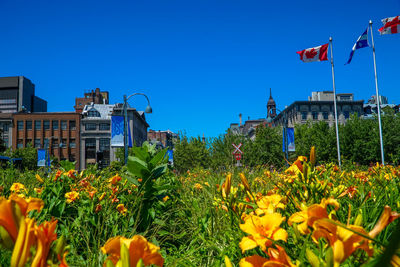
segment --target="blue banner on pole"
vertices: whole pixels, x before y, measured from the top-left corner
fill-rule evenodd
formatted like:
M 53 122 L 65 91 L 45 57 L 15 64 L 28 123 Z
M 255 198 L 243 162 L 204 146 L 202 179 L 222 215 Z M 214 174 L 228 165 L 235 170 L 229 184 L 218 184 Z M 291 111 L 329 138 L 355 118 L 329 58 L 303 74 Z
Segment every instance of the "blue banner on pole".
M 111 146 L 118 147 L 123 147 L 124 145 L 124 117 L 122 116 L 112 116 L 111 123 Z
M 44 149 L 38 149 L 37 152 L 37 166 L 40 167 L 45 167 L 46 165 L 46 150 Z
M 129 121 L 128 119 L 128 147 L 130 147 L 130 149 L 133 145 L 131 131 Z
M 294 128 L 286 128 L 288 144 L 288 151 L 290 152 L 294 152 L 295 150 L 295 143 L 294 132 Z M 285 129 L 283 129 L 283 135 L 282 133 L 283 138 L 282 147 L 283 152 L 285 152 L 285 138 L 284 133 Z
M 167 150 L 168 160 L 172 165 L 173 162 L 173 150 Z

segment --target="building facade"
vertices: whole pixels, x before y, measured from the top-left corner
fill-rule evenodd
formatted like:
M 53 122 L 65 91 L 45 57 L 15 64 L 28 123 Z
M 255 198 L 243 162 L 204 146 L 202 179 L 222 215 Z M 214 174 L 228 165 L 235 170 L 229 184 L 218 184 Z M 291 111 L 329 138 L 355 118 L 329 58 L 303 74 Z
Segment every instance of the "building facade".
M 12 116 L 13 120 L 12 143 L 12 148 L 14 149 L 26 147 L 30 145 L 36 148 L 41 148 L 48 149 L 50 155 L 60 160 L 76 161 L 76 168 L 80 170 L 80 123 L 81 115 L 73 112 L 47 112 L 45 113 L 14 113 Z
M 282 126 L 287 123 L 287 127 L 294 127 L 294 125 L 307 123 L 307 121 L 317 122 L 320 121 L 326 121 L 331 126 L 335 124 L 334 111 L 333 91 L 324 91 L 322 92 L 313 92 L 308 101 L 296 101 L 286 108 L 272 120 L 275 126 Z M 356 114 L 359 116 L 363 116 L 364 112 L 363 107 L 364 100 L 355 101 L 353 94 L 337 94 L 337 105 L 338 123 L 345 123 L 347 119 L 349 119 L 351 114 Z
M 0 77 L 0 113 L 13 113 L 22 111 L 31 112 L 47 112 L 47 102 L 40 98 L 35 95 L 35 85 L 28 79 L 23 76 L 17 76 L 13 77 Z
M 110 143 L 111 139 L 111 116 L 113 112 L 114 105 L 100 104 L 93 104 L 89 105 L 85 105 L 83 109 L 81 123 L 81 146 L 80 150 L 81 168 L 84 169 L 88 167 L 88 165 L 97 163 L 101 167 L 105 167 L 110 165 L 110 162 L 115 160 L 115 149 L 111 149 Z

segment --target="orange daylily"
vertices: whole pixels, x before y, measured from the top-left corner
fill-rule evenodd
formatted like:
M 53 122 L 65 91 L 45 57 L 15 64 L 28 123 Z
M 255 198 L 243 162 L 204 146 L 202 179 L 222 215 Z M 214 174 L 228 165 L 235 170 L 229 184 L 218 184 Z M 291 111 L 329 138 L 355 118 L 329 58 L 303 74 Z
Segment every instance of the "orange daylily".
M 249 192 L 251 192 L 250 186 L 244 174 L 245 173 L 240 173 L 239 175 L 242 183 L 245 189 Z
M 333 205 L 337 211 L 339 207 L 339 203 L 335 200 L 330 198 L 326 200 L 322 199 L 321 204 L 314 204 L 308 207 L 303 204 L 301 206 L 302 211 L 294 213 L 288 220 L 288 224 L 291 226 L 294 222 L 295 223 L 299 224 L 298 227 L 299 232 L 303 234 L 309 234 L 310 232 L 309 227 L 313 227 L 313 223 L 317 220 L 323 218 L 328 218 L 328 214 L 326 209 L 327 205 Z
M 30 250 L 32 245 L 36 242 L 36 238 L 34 233 L 35 227 L 35 220 L 30 218 L 20 217 L 19 227 L 18 234 L 15 243 L 11 258 L 11 262 L 10 266 L 25 266 L 26 262 L 30 256 Z
M 57 224 L 57 220 L 53 220 L 49 222 L 47 221 L 46 221 L 42 224 L 36 227 L 35 230 L 35 234 L 37 238 L 38 242 L 37 243 L 37 249 L 36 254 L 32 262 L 32 267 L 43 267 L 47 266 L 47 259 L 50 248 L 51 245 L 53 241 L 57 240 L 57 235 L 55 231 L 56 226 Z
M 121 178 L 118 174 L 114 176 L 107 181 L 113 185 L 116 185 L 121 179 Z
M 303 167 L 302 162 L 308 161 L 307 160 L 307 158 L 303 156 L 299 156 L 297 159 L 285 172 L 290 173 L 297 175 L 299 173 L 303 173 Z
M 313 240 L 318 244 L 318 239 L 323 238 L 327 241 L 332 248 L 333 252 L 334 266 L 338 266 L 349 257 L 352 253 L 358 249 L 364 250 L 369 256 L 373 256 L 373 249 L 369 245 L 371 241 L 360 235 L 355 233 L 356 232 L 360 233 L 364 235 L 369 235 L 363 228 L 359 226 L 351 225 L 345 226 L 354 231 L 351 231 L 334 223 L 327 219 L 321 219 L 314 222 L 314 231 L 312 235 Z
M 25 199 L 13 194 L 7 199 L 3 197 L 0 197 L 0 226 L 6 230 L 10 236 L 13 242 L 15 242 L 17 238 L 19 226 L 20 221 L 21 217 L 25 217 L 29 211 L 34 210 L 40 211 L 44 205 L 42 199 L 32 198 Z
M 120 211 L 118 212 L 125 216 L 127 212 L 127 210 L 124 205 L 125 204 L 118 204 L 117 206 L 117 210 Z
M 144 237 L 139 235 L 135 235 L 130 239 L 123 237 L 119 236 L 109 239 L 101 249 L 104 254 L 110 254 L 103 265 L 105 266 L 107 261 L 111 260 L 115 266 L 118 261 L 129 261 L 129 266 L 136 266 L 140 259 L 142 259 L 144 266 L 152 265 L 163 266 L 164 260 L 159 252 L 159 247 L 147 241 Z M 128 254 L 122 253 L 121 254 L 122 246 L 125 246 L 128 250 Z M 122 258 L 124 257 L 128 257 L 130 259 Z
M 369 232 L 369 237 L 370 235 L 373 239 L 374 238 L 390 223 L 396 219 L 400 217 L 400 214 L 396 212 L 392 212 L 390 207 L 385 205 L 384 210 L 380 218 L 373 229 Z
M 278 248 L 272 248 L 268 249 L 268 253 L 269 259 L 261 257 L 262 256 L 256 255 L 250 256 L 242 259 L 239 263 L 239 267 L 294 267 L 295 265 L 293 264 L 283 248 L 279 246 L 276 247 Z
M 226 179 L 222 186 L 222 195 L 224 198 L 228 197 L 228 196 L 230 192 L 231 186 L 231 181 L 232 175 L 233 174 L 229 173 L 228 174 L 226 177 Z
M 263 250 L 265 250 L 273 244 L 273 241 L 282 240 L 286 241 L 288 236 L 286 230 L 280 228 L 280 224 L 286 219 L 281 214 L 277 213 L 273 213 L 261 217 L 256 215 L 251 214 L 245 217 L 245 221 L 244 224 L 239 224 L 242 231 L 246 232 L 250 236 L 243 237 L 239 245 L 243 252 L 254 248 L 258 246 Z

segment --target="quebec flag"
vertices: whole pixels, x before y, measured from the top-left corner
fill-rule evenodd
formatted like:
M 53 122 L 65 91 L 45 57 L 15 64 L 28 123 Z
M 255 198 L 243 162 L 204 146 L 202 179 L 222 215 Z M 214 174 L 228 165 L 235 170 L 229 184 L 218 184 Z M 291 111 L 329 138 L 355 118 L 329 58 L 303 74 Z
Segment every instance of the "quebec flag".
M 355 50 L 366 47 L 369 47 L 368 38 L 368 28 L 367 28 L 364 33 L 360 36 L 359 37 L 354 45 L 350 54 L 350 56 L 346 64 L 345 65 L 350 63 L 354 54 Z

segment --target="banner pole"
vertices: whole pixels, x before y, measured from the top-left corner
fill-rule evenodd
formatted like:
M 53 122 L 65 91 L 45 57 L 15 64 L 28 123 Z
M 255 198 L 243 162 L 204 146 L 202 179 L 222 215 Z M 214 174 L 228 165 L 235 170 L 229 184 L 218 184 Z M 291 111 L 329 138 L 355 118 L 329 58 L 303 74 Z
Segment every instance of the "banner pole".
M 336 96 L 335 80 L 334 69 L 333 52 L 332 37 L 329 38 L 330 43 L 331 57 L 332 75 L 333 86 L 334 102 L 334 107 L 335 121 L 336 135 L 337 143 L 337 147 L 338 161 L 339 167 L 341 167 L 341 163 L 340 144 L 339 140 L 338 121 L 337 111 Z
M 384 156 L 383 140 L 382 133 L 381 113 L 380 110 L 380 99 L 379 94 L 377 77 L 376 62 L 375 51 L 373 35 L 372 26 L 372 22 L 370 19 L 369 23 L 371 35 L 372 47 L 373 55 L 374 71 L 375 77 L 376 97 L 376 101 L 378 116 L 379 133 L 380 137 L 380 143 L 381 157 L 381 161 L 382 165 L 385 165 Z

